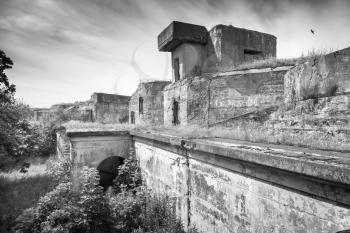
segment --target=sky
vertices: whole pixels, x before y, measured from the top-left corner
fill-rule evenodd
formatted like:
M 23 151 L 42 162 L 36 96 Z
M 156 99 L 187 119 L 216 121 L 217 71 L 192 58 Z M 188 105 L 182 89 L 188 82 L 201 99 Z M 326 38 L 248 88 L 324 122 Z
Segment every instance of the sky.
M 140 81 L 151 80 L 171 80 L 169 53 L 157 51 L 157 35 L 174 20 L 203 25 L 209 30 L 217 24 L 231 25 L 273 34 L 277 37 L 277 58 L 296 57 L 313 50 L 320 51 L 338 50 L 350 46 L 350 0 L 201 0 L 4 0 L 0 0 L 0 47 L 14 62 L 13 69 L 6 71 L 8 77 L 17 87 L 16 96 L 33 107 L 48 107 L 53 104 L 88 100 L 94 92 L 99 92 L 126 95 L 132 95 Z M 315 34 L 310 33 L 310 29 L 314 30 Z

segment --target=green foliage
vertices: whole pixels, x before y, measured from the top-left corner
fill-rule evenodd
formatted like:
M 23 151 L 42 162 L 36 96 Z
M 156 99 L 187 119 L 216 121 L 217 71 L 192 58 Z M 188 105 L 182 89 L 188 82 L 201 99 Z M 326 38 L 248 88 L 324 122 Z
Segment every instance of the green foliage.
M 115 178 L 113 188 L 117 194 L 119 192 L 122 190 L 132 190 L 138 187 L 142 184 L 142 180 L 140 168 L 137 160 L 135 156 L 133 151 L 131 151 L 130 154 L 129 158 L 125 159 L 123 165 L 120 166 L 118 172 L 118 176 Z
M 48 193 L 40 199 L 38 203 L 34 208 L 25 211 L 17 218 L 17 224 L 14 228 L 16 232 L 28 233 L 47 232 L 111 232 L 112 225 L 109 203 L 100 186 L 98 186 L 99 178 L 97 170 L 95 169 L 84 167 L 81 172 L 79 178 L 81 182 L 81 189 L 78 193 L 73 191 L 71 182 L 62 182 L 52 191 Z
M 59 158 L 56 158 L 48 161 L 47 169 L 48 173 L 53 179 L 56 184 L 62 183 L 66 183 L 70 181 L 71 179 L 72 162 L 71 162 L 69 157 L 63 157 Z
M 30 167 L 28 173 L 24 174 L 19 172 L 5 173 L 0 173 L 0 232 L 8 232 L 12 228 L 15 223 L 15 219 L 20 215 L 22 211 L 36 204 L 40 197 L 49 191 L 53 189 L 51 177 L 45 174 L 45 165 L 35 165 Z M 24 215 L 28 218 L 28 214 Z
M 0 51 L 0 102 L 5 103 L 9 103 L 13 101 L 13 95 L 16 90 L 15 85 L 9 83 L 9 82 L 7 75 L 3 72 L 7 69 L 11 69 L 13 65 L 13 64 L 12 60 L 8 57 L 6 55 L 1 49 Z
M 13 62 L 4 52 L 0 50 L 0 171 L 7 170 L 17 166 L 21 166 L 21 162 L 22 162 L 30 157 L 41 156 L 47 156 L 54 152 L 55 138 L 52 128 L 40 128 L 39 126 L 31 125 L 27 120 L 31 113 L 29 106 L 20 101 L 14 99 L 15 86 L 9 83 L 8 78 L 4 72 L 7 69 L 12 68 Z
M 15 232 L 22 233 L 55 232 L 67 232 L 71 233 L 80 232 L 109 232 L 113 233 L 136 232 L 184 232 L 181 221 L 176 216 L 174 208 L 175 204 L 174 200 L 167 197 L 155 197 L 146 187 L 142 185 L 141 172 L 136 159 L 132 151 L 130 156 L 120 168 L 120 175 L 115 181 L 112 192 L 104 193 L 102 187 L 99 186 L 99 175 L 97 170 L 93 168 L 83 167 L 79 173 L 79 191 L 73 191 L 70 175 L 72 171 L 71 161 L 67 158 L 62 158 L 48 165 L 49 175 L 59 183 L 54 190 L 48 193 L 40 199 L 37 205 L 32 208 L 25 210 L 17 219 L 17 223 L 14 228 Z

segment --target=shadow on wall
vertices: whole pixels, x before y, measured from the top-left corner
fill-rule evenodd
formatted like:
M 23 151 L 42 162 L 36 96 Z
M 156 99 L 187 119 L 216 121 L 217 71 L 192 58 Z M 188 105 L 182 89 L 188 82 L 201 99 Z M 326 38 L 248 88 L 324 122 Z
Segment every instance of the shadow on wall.
M 117 156 L 114 156 L 107 158 L 100 163 L 97 168 L 98 171 L 100 176 L 100 186 L 102 186 L 105 192 L 108 188 L 108 187 L 112 186 L 114 180 L 118 174 L 119 168 L 119 166 L 123 164 L 125 159 L 122 157 Z

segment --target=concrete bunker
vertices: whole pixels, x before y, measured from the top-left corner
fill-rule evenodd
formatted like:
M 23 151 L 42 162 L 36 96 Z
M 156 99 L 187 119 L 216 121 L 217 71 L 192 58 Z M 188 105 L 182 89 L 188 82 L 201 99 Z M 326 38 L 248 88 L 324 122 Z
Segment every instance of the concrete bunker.
M 139 84 L 135 92 L 131 97 L 129 104 L 129 123 L 134 124 L 163 124 L 164 120 L 163 113 L 164 115 L 163 93 L 164 87 L 171 83 L 167 81 L 151 81 L 153 82 L 141 83 Z
M 255 31 L 224 25 L 218 25 L 214 27 L 209 31 L 203 26 L 174 21 L 158 35 L 158 47 L 159 51 L 171 52 L 173 76 L 173 81 L 178 81 L 185 78 L 200 75 L 203 73 L 219 71 L 224 68 L 232 69 L 242 63 L 273 57 L 276 57 L 276 37 L 272 35 Z

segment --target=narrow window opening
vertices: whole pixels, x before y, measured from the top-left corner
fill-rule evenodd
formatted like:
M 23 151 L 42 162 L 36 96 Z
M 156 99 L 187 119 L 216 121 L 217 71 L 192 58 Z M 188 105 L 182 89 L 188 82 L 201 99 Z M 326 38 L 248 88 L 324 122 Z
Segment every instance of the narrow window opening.
M 175 58 L 174 61 L 174 67 L 175 77 L 175 81 L 179 81 L 180 80 L 180 76 L 179 63 L 179 58 Z
M 143 114 L 143 98 L 141 97 L 139 97 L 139 114 Z
M 131 124 L 135 124 L 135 112 L 133 111 L 132 110 L 130 114 Z
M 262 52 L 257 50 L 248 49 L 244 49 L 244 54 L 251 55 L 258 55 L 262 54 Z
M 173 122 L 172 120 L 173 125 L 178 125 L 180 123 L 179 120 L 179 103 L 178 101 L 174 101 L 173 104 Z

